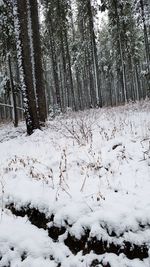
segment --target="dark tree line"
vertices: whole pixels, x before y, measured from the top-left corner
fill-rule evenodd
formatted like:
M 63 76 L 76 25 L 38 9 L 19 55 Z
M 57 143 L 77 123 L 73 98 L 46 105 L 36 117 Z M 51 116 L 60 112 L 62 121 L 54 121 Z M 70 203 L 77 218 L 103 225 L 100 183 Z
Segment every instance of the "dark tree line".
M 65 95 L 65 108 L 70 107 L 73 109 L 82 109 L 105 105 L 116 105 L 136 100 L 145 99 L 149 94 L 150 89 L 149 58 L 150 54 L 149 50 L 150 44 L 150 20 L 149 13 L 150 5 L 149 1 L 145 0 L 133 1 L 135 0 L 102 0 L 99 6 L 96 1 L 84 0 L 67 1 L 69 0 L 42 0 L 45 18 L 44 24 L 45 30 L 43 34 L 43 45 L 47 55 L 45 66 L 46 70 L 46 74 L 51 82 L 52 92 L 50 99 L 50 103 L 54 103 L 57 94 L 60 103 Z M 98 10 L 102 12 L 107 12 L 108 21 L 99 29 L 95 28 L 95 20 Z M 70 92 L 65 84 L 66 71 L 62 62 L 67 66 L 67 61 L 69 69 L 68 80 L 71 76 L 71 84 L 69 82 Z M 66 38 L 61 35 L 65 34 Z M 71 97 L 72 101 L 68 101 Z M 49 82 L 47 85 L 49 89 Z
M 150 4 L 148 0 L 101 0 L 100 4 L 95 0 L 42 0 L 37 3 L 37 0 L 3 0 L 0 6 L 0 51 L 1 77 L 0 98 L 2 93 L 11 92 L 12 98 L 12 102 L 14 107 L 23 105 L 28 134 L 32 133 L 34 129 L 39 128 L 45 121 L 47 116 L 47 112 L 52 112 L 56 114 L 60 112 L 64 112 L 69 108 L 76 111 L 94 107 L 101 107 L 105 105 L 117 105 L 136 100 L 144 99 L 149 96 L 150 88 Z M 101 13 L 105 12 L 107 18 L 100 28 L 96 25 L 96 17 Z M 18 110 L 14 108 L 14 115 L 17 124 L 17 116 Z M 41 26 L 39 22 L 39 12 L 42 18 Z M 0 110 L 3 111 L 4 107 L 0 105 Z M 40 13 L 38 8 L 43 10 Z

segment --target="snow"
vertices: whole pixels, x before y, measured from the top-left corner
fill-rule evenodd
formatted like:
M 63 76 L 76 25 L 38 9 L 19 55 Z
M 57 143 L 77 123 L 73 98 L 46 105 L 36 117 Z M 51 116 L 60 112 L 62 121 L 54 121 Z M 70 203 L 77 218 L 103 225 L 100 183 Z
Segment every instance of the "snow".
M 4 4 L 3 0 L 0 0 L 0 6 L 4 5 Z
M 28 124 L 30 121 L 30 117 L 28 109 L 28 100 L 26 90 L 27 89 L 26 87 L 24 73 L 23 62 L 23 58 L 22 43 L 21 39 L 20 24 L 18 10 L 17 1 L 15 0 L 12 2 L 13 6 L 13 10 L 14 22 L 14 26 L 16 41 L 17 55 L 19 71 L 21 86 L 22 89 L 21 89 L 23 97 L 23 107 L 26 114 L 26 119 L 28 116 Z
M 141 260 L 137 259 L 129 259 L 122 253 L 118 256 L 112 253 L 97 255 L 92 252 L 83 256 L 80 250 L 75 256 L 64 243 L 67 232 L 79 239 L 88 228 L 89 232 L 89 238 L 95 237 L 115 244 L 123 245 L 124 240 L 140 246 L 145 244 L 150 248 L 150 196 L 149 192 L 150 184 L 150 106 L 149 101 L 141 102 L 120 107 L 99 109 L 75 113 L 69 112 L 64 116 L 60 115 L 53 120 L 49 120 L 45 128 L 36 131 L 30 136 L 26 136 L 24 123 L 20 123 L 18 129 L 14 129 L 11 124 L 0 125 L 0 197 L 1 214 L 0 229 L 0 254 L 2 258 L 0 262 L 1 267 L 7 266 L 9 261 L 13 267 L 19 266 L 38 267 L 57 266 L 60 262 L 63 267 L 90 266 L 92 260 L 96 259 L 105 263 L 109 262 L 112 267 L 150 267 L 150 257 Z M 68 231 L 60 235 L 57 242 L 48 236 L 48 231 L 31 224 L 30 220 L 27 216 L 23 217 L 13 215 L 8 209 L 8 205 L 13 203 L 17 210 L 26 207 L 34 208 L 45 214 L 46 218 L 54 217 L 53 221 L 47 224 L 48 228 L 55 226 L 60 227 L 64 226 Z M 25 260 L 20 259 L 25 252 Z

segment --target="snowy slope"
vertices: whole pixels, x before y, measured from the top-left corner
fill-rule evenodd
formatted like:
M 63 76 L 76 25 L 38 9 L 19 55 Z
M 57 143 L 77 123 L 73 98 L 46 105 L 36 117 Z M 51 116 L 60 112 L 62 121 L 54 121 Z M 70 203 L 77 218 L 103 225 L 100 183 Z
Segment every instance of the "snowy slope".
M 10 124 L 0 126 L 0 196 L 1 213 L 0 232 L 0 266 L 29 266 L 45 266 L 54 266 L 73 267 L 78 266 L 149 267 L 150 263 L 149 251 L 150 245 L 150 196 L 149 192 L 150 184 L 150 106 L 147 102 L 121 107 L 65 114 L 65 118 L 59 115 L 54 121 L 49 120 L 46 127 L 42 131 L 38 130 L 31 136 L 25 136 L 25 126 L 21 123 L 18 129 L 14 129 Z M 104 242 L 102 250 L 99 246 Z M 82 239 L 82 244 L 77 242 Z M 141 247 L 144 252 L 139 252 Z

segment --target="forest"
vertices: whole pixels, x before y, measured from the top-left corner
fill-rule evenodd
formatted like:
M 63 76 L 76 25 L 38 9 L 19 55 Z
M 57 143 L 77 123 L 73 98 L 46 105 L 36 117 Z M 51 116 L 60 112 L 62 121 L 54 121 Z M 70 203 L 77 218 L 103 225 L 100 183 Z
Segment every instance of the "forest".
M 40 122 L 44 122 L 48 114 L 54 116 L 69 109 L 75 111 L 98 107 L 109 106 L 116 106 L 135 101 L 145 99 L 149 96 L 150 86 L 150 46 L 149 42 L 150 36 L 150 4 L 148 0 L 140 0 L 136 1 L 132 0 L 108 0 L 104 1 L 78 0 L 41 0 L 38 4 L 36 0 L 30 1 L 17 1 L 1 0 L 0 11 L 0 64 L 1 68 L 0 75 L 0 112 L 1 120 L 14 120 L 14 124 L 25 115 L 26 120 L 30 121 L 26 125 L 32 124 L 30 131 L 28 128 L 28 133 L 34 129 L 39 127 Z
M 0 0 L 0 267 L 150 267 L 150 101 L 150 0 Z

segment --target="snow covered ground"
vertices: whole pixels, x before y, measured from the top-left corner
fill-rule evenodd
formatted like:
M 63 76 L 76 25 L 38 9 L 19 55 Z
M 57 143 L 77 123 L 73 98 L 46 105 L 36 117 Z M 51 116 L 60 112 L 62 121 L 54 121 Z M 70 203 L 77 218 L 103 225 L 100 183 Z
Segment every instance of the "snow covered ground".
M 67 267 L 109 266 L 114 267 L 150 267 L 150 129 L 150 102 L 144 102 L 115 108 L 106 108 L 76 113 L 69 113 L 48 121 L 46 126 L 42 131 L 38 130 L 31 136 L 26 136 L 25 127 L 23 123 L 15 130 L 11 124 L 0 125 L 0 210 L 1 214 L 0 227 L 0 267 L 48 267 L 58 266 Z M 142 247 L 144 252 L 139 252 Z

